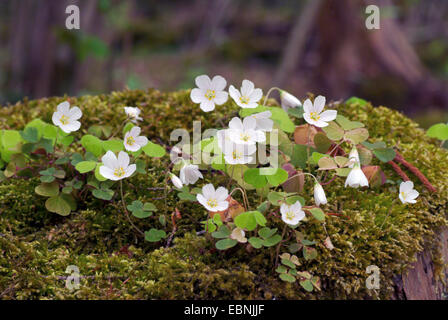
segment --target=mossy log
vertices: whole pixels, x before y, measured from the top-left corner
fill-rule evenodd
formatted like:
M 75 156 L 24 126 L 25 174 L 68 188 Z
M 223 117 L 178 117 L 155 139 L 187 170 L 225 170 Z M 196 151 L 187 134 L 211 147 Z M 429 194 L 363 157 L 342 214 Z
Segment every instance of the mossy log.
M 151 170 L 148 177 L 134 176 L 126 186 L 125 198 L 129 202 L 136 199 L 153 201 L 159 209 L 154 219 L 134 221 L 139 228 L 146 230 L 158 223 L 160 214 L 168 216 L 176 206 L 182 214 L 171 247 L 146 242 L 135 233 L 121 210 L 113 201 L 107 202 L 88 197 L 78 206 L 78 210 L 65 217 L 47 212 L 44 205 L 45 199 L 33 193 L 39 179 L 10 179 L 0 183 L 0 297 L 4 299 L 363 299 L 440 299 L 446 297 L 442 280 L 445 274 L 444 263 L 448 261 L 447 238 L 448 152 L 440 148 L 433 139 L 427 137 L 417 124 L 400 113 L 384 107 L 374 107 L 368 103 L 364 105 L 344 104 L 336 105 L 338 112 L 352 119 L 365 123 L 370 133 L 370 141 L 382 140 L 398 148 L 405 159 L 420 169 L 438 191 L 431 193 L 408 171 L 420 195 L 419 200 L 415 205 L 390 207 L 397 196 L 390 184 L 364 190 L 344 188 L 344 179 L 338 179 L 326 189 L 330 209 L 349 217 L 345 219 L 335 216 L 327 218 L 326 228 L 335 248 L 331 251 L 323 245 L 326 235 L 321 223 L 310 220 L 300 228 L 307 238 L 317 241 L 318 258 L 310 261 L 302 259 L 302 268 L 321 278 L 323 290 L 307 293 L 299 285 L 282 282 L 273 270 L 274 249 L 248 251 L 241 245 L 224 252 L 217 252 L 212 241 L 196 231 L 202 230 L 201 222 L 205 217 L 205 212 L 197 203 L 179 202 L 175 192 L 168 193 L 167 201 L 156 200 L 164 183 L 163 174 L 169 161 L 168 157 L 148 160 Z M 170 145 L 169 137 L 173 129 L 184 128 L 192 132 L 193 120 L 202 120 L 202 129 L 221 127 L 239 110 L 229 102 L 211 113 L 204 113 L 190 101 L 188 90 L 170 93 L 149 90 L 114 92 L 108 95 L 48 98 L 22 102 L 0 109 L 0 129 L 20 129 L 37 117 L 49 123 L 56 105 L 66 99 L 83 109 L 82 127 L 77 136 L 84 134 L 91 125 L 105 124 L 117 126 L 124 120 L 123 106 L 139 106 L 143 111 L 142 131 L 154 142 Z M 80 288 L 72 293 L 61 279 L 68 265 L 77 265 L 82 276 Z M 370 264 L 380 267 L 380 289 L 372 290 L 366 288 L 366 269 Z M 389 179 L 397 181 L 399 177 L 390 165 L 373 161 L 380 165 Z M 225 177 L 204 174 L 205 181 L 216 185 L 225 183 Z M 312 186 L 307 185 L 302 194 L 309 204 L 312 194 Z M 250 200 L 256 201 L 256 194 L 249 194 Z

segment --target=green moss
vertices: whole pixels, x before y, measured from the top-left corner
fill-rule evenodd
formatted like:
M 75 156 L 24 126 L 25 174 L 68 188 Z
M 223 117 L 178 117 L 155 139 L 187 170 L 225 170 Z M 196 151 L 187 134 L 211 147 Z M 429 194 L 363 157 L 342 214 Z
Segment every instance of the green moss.
M 104 202 L 89 197 L 67 218 L 46 212 L 43 199 L 33 193 L 38 180 L 9 180 L 0 184 L 0 292 L 4 298 L 75 299 L 166 299 L 170 298 L 203 299 L 303 299 L 362 298 L 368 296 L 387 298 L 393 291 L 392 275 L 403 272 L 414 259 L 414 255 L 428 243 L 433 248 L 439 271 L 442 264 L 435 244 L 431 243 L 438 229 L 446 224 L 448 185 L 447 151 L 441 149 L 413 122 L 398 112 L 382 107 L 374 108 L 369 104 L 363 106 L 355 105 L 339 105 L 338 111 L 352 119 L 364 122 L 369 130 L 371 142 L 380 139 L 392 146 L 397 145 L 404 157 L 420 169 L 439 191 L 435 194 L 429 194 L 417 179 L 413 179 L 421 195 L 418 202 L 411 206 L 398 205 L 393 208 L 384 226 L 380 228 L 397 193 L 389 191 L 390 185 L 361 191 L 343 188 L 344 180 L 340 179 L 326 189 L 331 211 L 342 213 L 350 218 L 328 217 L 325 227 L 336 249 L 330 251 L 321 244 L 326 236 L 323 225 L 311 219 L 299 228 L 310 239 L 317 240 L 318 259 L 310 261 L 301 260 L 302 268 L 322 278 L 322 292 L 307 293 L 296 284 L 287 284 L 279 280 L 273 269 L 274 249 L 248 251 L 240 245 L 224 253 L 213 250 L 213 243 L 202 235 L 196 235 L 206 212 L 197 204 L 179 202 L 175 193 L 169 193 L 166 208 L 164 200 L 151 200 L 159 197 L 163 181 L 162 172 L 166 169 L 168 157 L 150 162 L 150 177 L 137 176 L 126 182 L 126 200 L 154 201 L 160 211 L 151 219 L 133 220 L 143 231 L 153 227 L 161 228 L 158 216 L 165 215 L 168 221 L 173 208 L 177 207 L 182 214 L 172 247 L 165 248 L 143 241 L 130 226 L 121 209 L 110 202 Z M 173 129 L 184 127 L 191 132 L 194 120 L 202 120 L 202 129 L 222 126 L 237 110 L 230 102 L 217 108 L 212 118 L 190 102 L 189 91 L 168 93 L 150 90 L 117 92 L 107 95 L 70 98 L 71 104 L 83 107 L 82 132 L 76 133 L 79 137 L 92 124 L 119 125 L 124 118 L 123 105 L 140 106 L 143 110 L 143 130 L 154 142 L 170 144 L 169 137 Z M 21 128 L 36 116 L 49 123 L 55 106 L 66 98 L 49 98 L 19 103 L 0 110 L 0 128 Z M 69 264 L 79 266 L 82 277 L 80 290 L 69 292 L 60 278 Z M 366 267 L 373 264 L 379 266 L 381 271 L 381 289 L 374 293 L 365 289 Z M 388 165 L 380 164 L 390 179 L 398 181 L 398 177 Z M 215 184 L 223 183 L 223 177 L 205 175 L 206 180 Z M 309 204 L 312 191 L 308 184 L 303 194 Z M 272 226 L 282 227 L 276 222 L 271 222 Z M 255 194 L 250 194 L 250 198 L 256 199 Z M 166 230 L 172 230 L 169 222 Z

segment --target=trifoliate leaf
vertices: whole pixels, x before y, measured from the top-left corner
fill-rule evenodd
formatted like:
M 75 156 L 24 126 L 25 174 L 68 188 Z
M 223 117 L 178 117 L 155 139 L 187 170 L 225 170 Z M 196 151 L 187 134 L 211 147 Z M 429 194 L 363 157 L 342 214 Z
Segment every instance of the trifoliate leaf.
M 166 237 L 166 232 L 162 230 L 158 230 L 158 229 L 153 228 L 148 231 L 145 231 L 145 240 L 151 242 L 157 242 Z
M 59 214 L 63 216 L 65 216 L 69 215 L 71 211 L 71 207 L 69 203 L 60 195 L 52 197 L 50 197 L 45 203 L 45 205 L 48 211 Z

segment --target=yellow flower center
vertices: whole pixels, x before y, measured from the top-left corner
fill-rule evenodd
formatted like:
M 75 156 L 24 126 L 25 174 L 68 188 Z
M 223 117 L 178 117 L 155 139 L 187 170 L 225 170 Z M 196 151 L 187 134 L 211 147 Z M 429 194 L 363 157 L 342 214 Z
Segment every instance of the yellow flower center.
M 240 154 L 238 154 L 235 150 L 232 155 L 232 156 L 234 160 L 239 159 L 241 158 Z
M 294 212 L 290 211 L 289 210 L 286 214 L 286 219 L 291 220 L 293 220 L 295 216 Z
M 245 96 L 241 96 L 239 99 L 242 104 L 248 104 L 249 102 L 249 98 Z
M 403 200 L 406 200 L 406 194 L 403 192 L 401 192 L 401 197 L 402 195 Z
M 310 113 L 310 118 L 315 121 L 318 121 L 320 118 L 321 117 L 317 114 L 319 113 L 313 112 Z
M 218 206 L 218 203 L 216 199 L 208 199 L 207 204 L 209 207 L 214 208 Z
M 250 140 L 250 136 L 244 133 L 241 133 L 240 135 L 240 139 L 245 142 L 248 142 Z
M 127 144 L 131 146 L 134 145 L 135 141 L 134 137 L 130 136 L 129 136 L 126 141 L 127 141 Z
M 69 118 L 67 116 L 63 115 L 62 116 L 60 119 L 61 124 L 66 125 L 69 123 Z
M 121 167 L 118 168 L 114 170 L 114 175 L 117 177 L 121 177 L 125 175 L 125 170 Z
M 208 89 L 205 94 L 205 97 L 209 100 L 211 100 L 215 98 L 216 96 L 215 90 L 212 90 Z

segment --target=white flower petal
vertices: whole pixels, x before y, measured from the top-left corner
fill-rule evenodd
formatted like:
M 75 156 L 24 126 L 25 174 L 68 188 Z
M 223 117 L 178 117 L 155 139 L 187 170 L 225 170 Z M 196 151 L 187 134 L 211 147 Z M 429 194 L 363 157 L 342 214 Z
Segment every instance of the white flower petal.
M 200 105 L 201 110 L 203 110 L 205 112 L 209 112 L 214 110 L 215 108 L 215 104 L 213 100 L 209 100 L 207 99 L 203 101 L 202 101 Z
M 314 108 L 312 103 L 310 99 L 306 99 L 303 105 L 305 115 L 306 114 L 311 114 L 309 113 L 313 112 Z
M 121 167 L 125 168 L 129 166 L 130 159 L 128 153 L 124 152 L 125 151 L 120 151 L 118 155 L 118 165 Z
M 126 178 L 131 176 L 136 170 L 136 164 L 132 164 L 128 166 L 125 170 L 125 175 L 121 178 Z
M 67 101 L 65 101 L 61 103 L 57 106 L 57 111 L 63 114 L 67 114 L 69 113 L 70 103 Z
M 337 115 L 337 111 L 335 110 L 327 110 L 323 112 L 319 115 L 321 121 L 329 122 L 335 120 Z
M 257 103 L 258 105 L 258 102 L 262 97 L 263 94 L 262 89 L 258 88 L 254 90 L 253 90 L 252 94 L 249 97 L 250 102 L 253 103 Z
M 228 191 L 227 189 L 223 187 L 219 187 L 216 191 L 216 193 L 215 194 L 218 201 L 218 202 L 225 201 L 227 199 L 228 195 Z
M 224 91 L 217 91 L 216 94 L 215 98 L 212 100 L 214 101 L 216 105 L 221 105 L 225 103 L 228 99 L 228 93 Z
M 206 99 L 205 96 L 205 92 L 202 90 L 197 88 L 193 88 L 190 94 L 190 96 L 191 100 L 195 103 L 200 103 Z
M 213 77 L 211 85 L 214 90 L 216 91 L 220 91 L 224 90 L 227 84 L 226 80 L 221 76 L 219 75 L 217 75 Z
M 196 77 L 195 82 L 198 88 L 199 88 L 205 91 L 206 90 L 211 88 L 211 82 L 210 78 L 206 75 L 199 75 L 201 76 Z
M 208 184 L 202 187 L 202 193 L 204 196 L 204 197 L 208 199 L 209 198 L 214 196 L 215 194 L 215 189 L 213 185 L 212 184 Z
M 319 114 L 320 113 L 321 113 L 325 106 L 326 98 L 323 96 L 320 95 L 316 97 L 314 101 L 314 109 L 313 111 Z
M 103 164 L 107 167 L 113 169 L 119 166 L 118 161 L 118 160 L 115 155 L 112 151 L 107 151 L 105 155 L 101 158 Z
M 244 130 L 255 130 L 256 126 L 256 119 L 255 119 L 252 117 L 248 116 L 243 119 L 243 126 Z
M 243 123 L 241 119 L 237 117 L 234 117 L 229 123 L 229 129 L 234 130 L 244 130 L 244 128 Z
M 71 120 L 77 120 L 81 118 L 82 116 L 82 111 L 76 106 L 75 106 L 69 110 L 68 115 Z
M 414 185 L 412 181 L 405 181 L 400 184 L 400 192 L 402 192 L 406 193 L 410 191 L 414 188 Z
M 107 179 L 116 181 L 117 179 L 118 178 L 114 175 L 114 171 L 112 168 L 108 167 L 105 165 L 104 165 L 99 168 L 100 175 Z
M 252 93 L 254 89 L 254 83 L 251 81 L 246 79 L 242 81 L 241 91 L 241 95 L 244 96 L 249 97 Z

